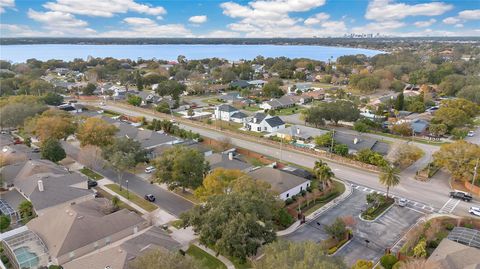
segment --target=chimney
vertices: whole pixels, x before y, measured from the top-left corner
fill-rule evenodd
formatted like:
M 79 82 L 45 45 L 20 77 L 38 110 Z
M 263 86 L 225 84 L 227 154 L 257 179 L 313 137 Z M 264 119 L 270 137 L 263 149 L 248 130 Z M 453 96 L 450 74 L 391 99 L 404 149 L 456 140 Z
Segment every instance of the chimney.
M 229 152 L 228 154 L 228 158 L 229 160 L 233 160 L 233 152 Z
M 300 128 L 297 127 L 296 131 L 297 135 L 299 135 L 301 131 Z
M 359 138 L 354 138 L 353 143 L 356 144 L 359 142 L 358 139 Z
M 40 192 L 43 192 L 44 191 L 44 187 L 43 182 L 42 180 L 38 180 L 38 188 Z

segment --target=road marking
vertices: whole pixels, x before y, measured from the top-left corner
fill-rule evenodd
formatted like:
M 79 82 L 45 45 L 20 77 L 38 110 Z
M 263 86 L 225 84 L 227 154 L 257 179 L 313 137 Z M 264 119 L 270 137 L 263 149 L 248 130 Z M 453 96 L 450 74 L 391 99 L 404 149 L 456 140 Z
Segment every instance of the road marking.
M 439 211 L 439 213 L 451 213 L 460 202 L 460 200 L 456 199 L 450 198 L 443 206 Z

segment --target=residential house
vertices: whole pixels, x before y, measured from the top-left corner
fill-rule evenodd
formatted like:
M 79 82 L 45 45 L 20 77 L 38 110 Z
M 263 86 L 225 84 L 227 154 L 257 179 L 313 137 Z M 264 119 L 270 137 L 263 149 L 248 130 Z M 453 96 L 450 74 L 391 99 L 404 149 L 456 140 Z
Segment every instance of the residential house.
M 232 104 L 244 100 L 244 98 L 240 96 L 241 95 L 237 92 L 227 92 L 229 93 L 224 93 L 220 96 L 217 98 L 223 101 L 229 103 L 227 104 Z
M 122 239 L 135 234 L 141 231 L 149 226 L 148 221 L 144 219 L 135 213 L 126 209 L 122 209 L 109 214 L 109 200 L 102 198 L 95 199 L 75 204 L 70 204 L 64 207 L 52 210 L 30 221 L 27 225 L 28 229 L 40 237 L 44 242 L 53 263 L 61 265 Z
M 291 107 L 295 106 L 295 101 L 292 97 L 288 96 L 282 96 L 281 98 L 275 99 L 270 100 L 263 103 L 259 106 L 260 108 L 265 109 L 271 110 L 274 109 L 274 110 L 279 109 Z
M 306 82 L 302 83 L 297 83 L 288 87 L 288 92 L 291 93 L 295 93 L 298 91 L 305 92 L 309 90 L 313 89 L 313 84 L 309 82 Z
M 300 125 L 293 125 L 286 128 L 280 130 L 276 132 L 276 136 L 288 141 L 295 140 L 307 141 L 312 139 L 317 136 L 324 134 L 329 132 L 327 131 L 316 128 Z
M 310 180 L 298 176 L 281 170 L 268 167 L 263 167 L 252 171 L 248 173 L 253 179 L 262 181 L 267 183 L 272 187 L 270 188 L 278 194 L 280 199 L 285 200 L 303 191 L 306 191 L 310 184 Z
M 229 121 L 240 123 L 242 123 L 246 120 L 248 116 L 244 113 L 239 111 L 239 110 L 232 106 L 227 104 L 223 104 L 216 107 L 215 106 L 214 115 L 213 113 L 214 118 L 218 120 Z
M 347 145 L 349 149 L 349 154 L 353 154 L 363 149 L 369 149 L 378 153 L 384 155 L 388 154 L 389 149 L 389 145 L 387 143 L 381 142 L 373 138 L 365 136 L 346 133 L 340 132 L 334 132 L 334 139 L 336 143 L 343 144 Z
M 93 192 L 88 189 L 88 179 L 81 174 L 68 172 L 65 168 L 50 161 L 46 160 L 31 160 L 6 166 L 2 168 L 1 173 L 7 185 L 10 189 L 9 192 L 17 192 L 23 196 L 31 202 L 36 213 L 40 215 L 59 207 L 73 203 L 77 203 L 93 199 L 94 197 Z M 18 197 L 17 193 L 12 193 L 5 196 L 2 193 L 2 198 L 6 197 L 5 201 L 13 208 L 15 208 L 15 202 L 10 203 L 9 201 L 18 201 Z M 11 196 L 13 200 L 6 200 Z
M 256 132 L 266 132 L 271 133 L 285 128 L 285 123 L 280 117 L 276 116 L 271 116 L 264 113 L 255 113 L 252 117 L 248 118 L 244 125 L 245 129 Z
M 267 83 L 266 81 L 262 80 L 250 80 L 252 81 L 248 81 L 247 83 L 252 86 L 258 88 L 264 87 L 262 86 Z
M 239 88 L 241 89 L 251 87 L 251 85 L 247 82 L 249 81 L 243 80 L 235 80 L 230 83 L 230 87 L 233 88 Z
M 215 153 L 210 155 L 205 158 L 208 162 L 211 170 L 218 168 L 232 169 L 244 171 L 248 171 L 253 167 L 250 164 L 242 160 L 237 156 L 235 156 L 234 152 L 230 151 L 231 152 Z
M 316 90 L 303 92 L 301 95 L 302 97 L 307 98 L 311 98 L 314 100 L 323 100 L 325 97 L 325 90 L 323 89 L 318 89 Z
M 416 119 L 416 120 L 411 121 L 410 126 L 411 124 L 412 131 L 413 131 L 415 135 L 426 135 L 429 126 L 429 122 L 425 120 L 420 119 Z
M 93 253 L 74 260 L 70 262 L 63 264 L 64 269 L 104 268 L 111 268 L 126 269 L 131 268 L 127 265 L 129 263 L 138 257 L 149 251 L 157 249 L 163 249 L 174 252 L 178 251 L 181 246 L 178 242 L 171 238 L 167 232 L 158 227 L 150 227 L 140 232 L 139 231 L 138 235 L 116 246 L 106 247 L 98 252 Z

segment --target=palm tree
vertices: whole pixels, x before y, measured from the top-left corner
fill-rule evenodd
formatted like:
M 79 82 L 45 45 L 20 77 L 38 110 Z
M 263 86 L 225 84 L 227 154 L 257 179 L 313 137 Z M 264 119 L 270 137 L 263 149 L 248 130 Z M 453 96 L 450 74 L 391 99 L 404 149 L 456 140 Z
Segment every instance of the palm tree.
M 314 173 L 317 179 L 321 181 L 322 185 L 322 190 L 325 190 L 326 185 L 328 185 L 331 181 L 331 180 L 334 175 L 334 174 L 328 165 L 328 164 L 320 160 L 315 162 L 314 171 Z
M 390 187 L 394 187 L 400 183 L 400 178 L 399 173 L 400 173 L 399 169 L 395 167 L 390 165 L 385 165 L 382 169 L 381 173 L 379 177 L 379 180 L 381 184 L 387 187 L 387 199 L 389 196 L 389 191 Z

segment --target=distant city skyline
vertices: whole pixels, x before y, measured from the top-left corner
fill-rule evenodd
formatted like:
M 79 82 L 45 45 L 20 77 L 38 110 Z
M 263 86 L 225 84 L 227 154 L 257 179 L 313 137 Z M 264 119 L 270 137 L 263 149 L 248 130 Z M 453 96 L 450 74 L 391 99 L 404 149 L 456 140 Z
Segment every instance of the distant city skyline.
M 388 36 L 480 36 L 480 5 L 478 1 L 456 0 L 433 1 L 387 0 L 277 0 L 228 1 L 214 0 L 204 1 L 182 0 L 175 1 L 141 0 L 106 0 L 98 1 L 76 0 L 46 0 L 30 1 L 0 0 L 0 33 L 2 37 L 222 37 L 342 37 L 347 35 Z

